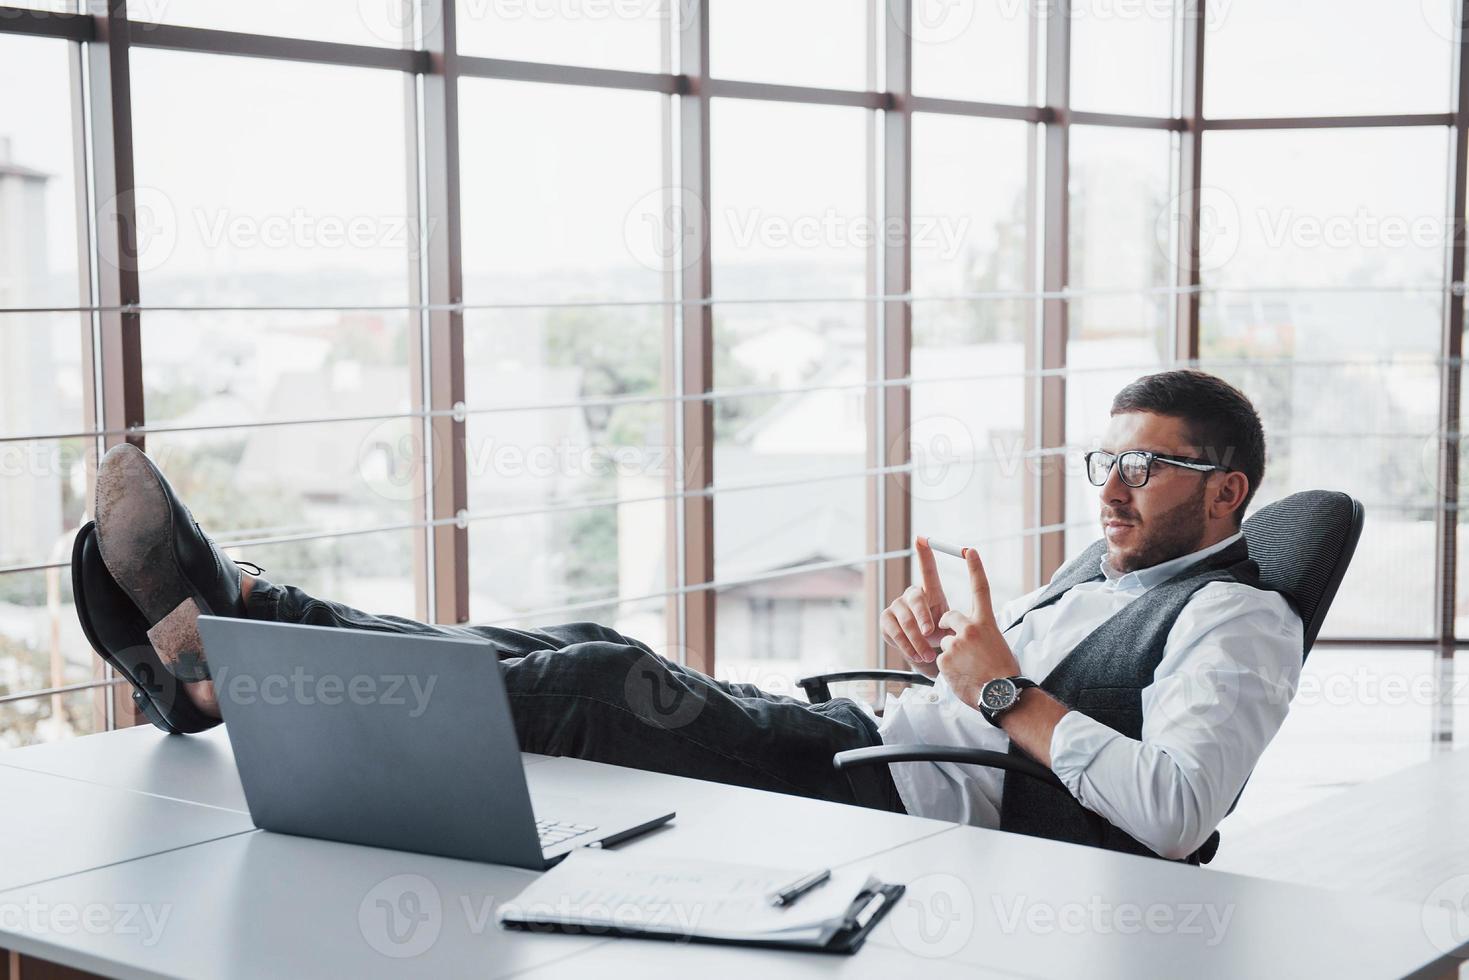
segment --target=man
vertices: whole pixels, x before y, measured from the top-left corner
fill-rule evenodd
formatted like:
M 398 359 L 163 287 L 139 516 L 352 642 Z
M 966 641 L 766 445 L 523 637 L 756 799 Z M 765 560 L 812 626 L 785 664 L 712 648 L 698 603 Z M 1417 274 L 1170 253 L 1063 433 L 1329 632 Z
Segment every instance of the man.
M 882 613 L 883 636 L 935 684 L 890 700 L 881 718 L 846 698 L 815 705 L 706 676 L 657 657 L 645 644 L 589 622 L 531 630 L 431 625 L 367 614 L 246 573 L 216 549 L 144 454 L 118 446 L 103 459 L 97 483 L 97 534 L 102 564 L 144 617 L 155 655 L 182 686 L 203 727 L 219 717 L 217 698 L 194 624 L 199 613 L 409 634 L 467 634 L 485 639 L 499 658 L 522 748 L 1022 832 L 1174 859 L 1197 859 L 1284 717 L 1300 672 L 1302 622 L 1281 595 L 1260 589 L 1239 525 L 1264 472 L 1265 440 L 1259 418 L 1244 395 L 1220 379 L 1198 371 L 1172 371 L 1139 378 L 1116 395 L 1102 449 L 1087 456 L 1088 477 L 1099 487 L 1103 538 L 1037 590 L 994 613 L 983 563 L 975 550 L 966 550 L 973 605 L 967 614 L 949 607 L 926 539 L 916 543 L 922 579 Z M 980 767 L 920 762 L 834 771 L 833 753 L 887 742 L 929 742 L 1024 753 L 1052 769 L 1070 792 Z M 79 594 L 79 611 L 101 653 L 105 614 Z

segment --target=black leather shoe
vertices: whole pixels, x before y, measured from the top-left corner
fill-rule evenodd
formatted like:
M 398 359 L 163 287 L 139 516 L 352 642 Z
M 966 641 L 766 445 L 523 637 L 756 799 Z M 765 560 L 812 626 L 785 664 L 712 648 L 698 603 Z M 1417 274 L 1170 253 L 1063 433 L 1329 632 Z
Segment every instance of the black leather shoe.
M 109 572 L 145 617 L 149 638 L 161 661 L 176 678 L 190 683 L 210 678 L 195 624 L 199 614 L 235 617 L 245 616 L 240 566 L 223 554 L 202 530 L 154 463 L 138 448 L 123 443 L 107 452 L 98 467 L 96 508 L 100 554 Z
M 95 523 L 90 521 L 76 533 L 71 565 L 74 605 L 84 634 L 98 655 L 133 686 L 132 697 L 145 717 L 155 726 L 171 734 L 198 733 L 221 723 L 202 712 L 187 695 L 184 684 L 168 672 L 149 642 L 147 632 L 149 625 L 140 611 L 107 571 L 98 548 Z

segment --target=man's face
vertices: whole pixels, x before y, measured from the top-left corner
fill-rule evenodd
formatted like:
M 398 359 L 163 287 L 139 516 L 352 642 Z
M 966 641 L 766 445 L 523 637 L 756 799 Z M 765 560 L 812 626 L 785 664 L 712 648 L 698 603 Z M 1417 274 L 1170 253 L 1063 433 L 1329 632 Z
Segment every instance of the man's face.
M 1146 485 L 1137 489 L 1124 484 L 1115 465 L 1104 485 L 1099 490 L 1101 523 L 1111 565 L 1121 573 L 1148 567 L 1199 550 L 1206 530 L 1205 490 L 1210 474 L 1155 461 Z M 1113 453 L 1134 449 L 1197 459 L 1199 450 L 1190 444 L 1183 420 L 1144 412 L 1126 412 L 1112 416 L 1100 448 Z

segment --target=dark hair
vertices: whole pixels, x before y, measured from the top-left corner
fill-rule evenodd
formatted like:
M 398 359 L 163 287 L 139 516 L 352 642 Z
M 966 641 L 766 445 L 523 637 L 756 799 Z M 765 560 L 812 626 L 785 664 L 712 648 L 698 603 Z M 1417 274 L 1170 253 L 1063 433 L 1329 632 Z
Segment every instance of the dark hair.
M 1144 376 L 1130 383 L 1115 396 L 1111 408 L 1112 415 L 1128 412 L 1147 412 L 1180 419 L 1184 422 L 1190 441 L 1208 461 L 1242 472 L 1247 477 L 1249 485 L 1244 500 L 1235 515 L 1240 522 L 1264 475 L 1266 456 L 1265 436 L 1261 421 L 1252 403 L 1241 391 L 1219 377 L 1197 370 L 1174 370 Z

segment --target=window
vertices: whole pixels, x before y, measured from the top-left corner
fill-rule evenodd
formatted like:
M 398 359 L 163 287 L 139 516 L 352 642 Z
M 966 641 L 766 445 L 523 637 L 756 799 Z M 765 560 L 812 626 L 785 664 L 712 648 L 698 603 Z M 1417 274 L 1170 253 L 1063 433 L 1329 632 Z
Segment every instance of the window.
M 1195 4 L 1160 1 L 1129 3 L 1112 0 L 1075 0 L 1072 5 L 1071 68 L 1071 102 L 1075 109 L 1158 117 L 1173 112 L 1173 93 L 1178 77 L 1174 69 L 1174 36 L 1179 20 L 1185 30 L 1194 16 Z
M 1035 495 L 1033 465 L 1038 436 L 1026 419 L 1027 372 L 1036 352 L 1035 301 L 1022 297 L 1033 291 L 1030 165 L 1036 135 L 1030 123 L 922 114 L 914 117 L 913 182 L 912 426 L 908 435 L 913 471 L 907 478 L 915 533 L 982 546 L 996 605 L 1025 592 L 1024 557 L 1038 520 L 1030 501 Z M 941 559 L 939 569 L 949 596 L 966 596 L 970 588 L 963 563 Z
M 77 306 L 80 301 L 71 92 L 74 81 L 65 41 L 0 35 L 0 86 L 9 91 L 36 88 L 34 99 L 9 99 L 0 104 L 0 310 Z M 85 430 L 84 350 L 90 356 L 91 326 L 74 314 L 55 312 L 0 313 L 0 436 L 16 440 L 0 444 L 6 465 L 0 472 L 6 533 L 0 539 L 0 567 L 44 562 L 64 530 L 75 527 L 81 506 L 77 495 L 68 493 L 73 467 L 81 463 L 81 447 L 75 440 L 19 438 Z
M 402 79 L 390 72 L 142 49 L 131 56 L 140 225 L 139 264 L 141 287 L 152 305 L 217 305 L 403 305 L 409 297 L 409 255 L 418 242 L 407 211 Z
M 419 249 L 406 195 L 404 127 L 382 108 L 403 109 L 402 80 L 391 72 L 148 50 L 132 54 L 138 200 L 152 237 L 140 243 L 140 289 L 151 305 L 237 309 L 149 312 L 143 323 L 143 374 L 149 426 L 148 448 L 209 531 L 284 581 L 298 579 L 401 615 L 415 612 L 411 534 L 400 527 L 421 518 L 422 500 L 411 487 L 397 487 L 377 476 L 383 446 L 396 446 L 413 410 L 408 311 L 410 258 Z
M 161 24 L 355 44 L 401 47 L 412 34 L 412 4 L 398 0 L 314 0 L 307 4 L 291 0 L 252 0 L 248 3 L 235 3 L 228 0 L 127 0 L 129 19 L 144 25 Z
M 714 518 L 715 579 L 740 583 L 717 592 L 716 642 L 720 675 L 743 682 L 772 683 L 825 667 L 865 662 L 862 590 L 868 553 L 866 479 L 868 453 L 866 336 L 873 305 L 864 301 L 875 231 L 866 193 L 867 112 L 857 109 L 720 99 L 711 107 L 711 254 L 714 304 Z
M 1322 636 L 1401 643 L 1321 661 L 1445 677 L 1469 599 L 1456 545 L 1469 462 L 1451 475 L 1463 370 L 1446 339 L 1465 317 L 1444 257 L 1459 200 L 1448 168 L 1466 108 L 1457 104 L 1455 4 L 1240 0 L 1205 4 L 1203 116 L 1181 97 L 1197 63 L 1192 4 L 1080 1 L 1067 5 L 916 0 L 906 34 L 887 4 L 828 0 L 584 3 L 521 0 L 256 2 L 130 0 L 130 93 L 116 101 L 88 65 L 89 16 L 34 0 L 0 18 L 0 85 L 28 96 L 0 103 L 0 742 L 46 741 L 136 720 L 79 634 L 65 570 L 72 532 L 88 515 L 96 453 L 129 438 L 152 452 L 217 539 L 284 582 L 378 612 L 518 626 L 592 618 L 726 677 L 789 694 L 804 673 L 883 663 L 877 614 L 913 577 L 910 530 L 983 547 L 997 603 L 1033 589 L 1096 538 L 1096 497 L 1076 459 L 1099 438 L 1117 388 L 1147 371 L 1194 362 L 1240 384 L 1264 414 L 1272 457 L 1256 506 L 1307 487 L 1341 487 L 1368 504 L 1365 537 Z M 1402 765 L 1423 747 L 1399 732 L 1463 735 L 1451 709 L 1394 713 L 1302 711 L 1301 739 L 1341 718 L 1389 747 L 1372 759 L 1322 767 L 1346 780 Z M 105 188 L 132 171 L 137 187 L 117 203 L 140 239 L 137 309 L 104 305 L 132 282 L 109 247 Z M 442 16 L 462 58 L 408 51 Z M 709 65 L 681 65 L 683 30 L 708 27 Z M 1047 54 L 1069 48 L 1069 91 L 1045 92 Z M 913 99 L 888 99 L 888 72 L 912 75 Z M 1274 785 L 1321 791 L 1282 760 Z M 953 597 L 968 592 L 962 564 L 941 561 Z M 464 453 L 441 441 L 462 423 Z M 1199 269 L 1185 259 L 1197 229 Z
M 1445 186 L 1448 176 L 1448 135 L 1441 127 L 1218 132 L 1206 135 L 1203 183 L 1215 212 L 1213 234 L 1205 258 L 1209 284 L 1221 287 L 1297 285 L 1303 287 L 1436 285 L 1443 272 Z
M 544 303 L 625 300 L 658 301 L 664 296 L 665 264 L 659 249 L 666 232 L 660 222 L 666 180 L 660 151 L 667 100 L 658 94 L 469 79 L 463 85 L 460 109 L 466 295 L 480 303 Z
M 983 0 L 914 0 L 912 7 L 912 58 L 913 90 L 916 95 L 1022 105 L 1036 101 L 1032 77 L 1030 51 L 1035 47 L 1040 5 L 1024 3 L 994 3 Z
M 1460 36 L 1457 0 L 1422 0 L 1418 3 L 1380 3 L 1375 0 L 1300 0 L 1286 4 L 1263 0 L 1239 0 L 1206 12 L 1205 117 L 1368 115 L 1378 113 L 1443 112 L 1451 108 L 1453 45 Z
M 1391 621 L 1393 635 L 1426 635 L 1433 629 L 1436 445 L 1425 454 L 1425 443 L 1436 443 L 1440 369 L 1437 362 L 1444 313 L 1442 191 L 1448 160 L 1447 134 L 1437 129 L 1345 130 L 1218 133 L 1206 137 L 1204 182 L 1224 216 L 1207 266 L 1201 325 L 1202 365 L 1235 381 L 1259 403 L 1270 444 L 1269 466 L 1256 506 L 1301 489 L 1332 486 L 1355 494 L 1371 512 L 1355 561 L 1377 574 L 1349 575 L 1324 630 L 1327 635 L 1380 635 Z
M 1175 298 L 1167 292 L 1174 274 L 1168 233 L 1170 209 L 1170 138 L 1166 132 L 1076 125 L 1070 133 L 1070 285 L 1077 295 L 1069 304 L 1067 356 L 1067 439 L 1073 450 L 1068 458 L 1067 515 L 1067 552 L 1075 554 L 1099 536 L 1097 492 L 1087 481 L 1079 464 L 1079 454 L 1098 446 L 1107 426 L 1112 398 L 1121 387 L 1140 375 L 1163 369 L 1173 358 L 1170 313 Z
M 87 506 L 88 443 L 77 434 L 90 428 L 91 319 L 62 309 L 81 305 L 88 290 L 79 278 L 74 119 L 71 106 L 73 87 L 80 84 L 65 41 L 0 34 L 0 90 L 30 92 L 30 98 L 0 100 L 0 529 L 0 746 L 12 746 L 94 731 L 107 723 L 95 710 L 93 693 L 58 690 L 92 681 L 98 665 L 80 637 L 65 564 L 71 535 Z M 55 695 L 14 701 L 13 696 L 40 690 L 57 690 Z
M 1449 720 L 1453 735 L 1453 743 L 1455 750 L 1469 743 L 1469 696 L 1465 696 L 1463 692 L 1469 691 L 1469 658 L 1459 654 L 1454 660 L 1453 684 L 1452 711 Z
M 0 308 L 18 308 L 76 304 L 79 298 L 75 155 L 71 99 L 73 86 L 81 81 L 72 71 L 66 41 L 0 35 L 0 84 L 7 92 L 29 91 L 28 99 L 6 99 L 0 105 L 0 179 L 5 180 L 7 210 L 0 231 L 7 261 L 0 263 Z
M 677 471 L 669 414 L 669 310 L 661 304 L 667 270 L 661 135 L 666 126 L 667 99 L 654 93 L 592 90 L 472 79 L 465 82 L 460 112 L 464 206 L 466 371 L 472 615 L 476 621 L 499 622 L 597 618 L 660 645 L 666 640 L 667 522 Z M 659 596 L 632 604 L 617 601 L 630 596 Z
M 457 26 L 460 52 L 475 56 L 649 72 L 670 70 L 671 21 L 670 6 L 676 9 L 683 0 L 620 0 L 606 3 L 595 0 L 457 0 Z
M 843 0 L 710 0 L 710 73 L 712 77 L 833 88 L 860 89 L 868 85 L 868 54 L 870 33 L 865 14 L 871 5 Z M 818 37 L 822 42 L 814 45 L 807 42 Z

